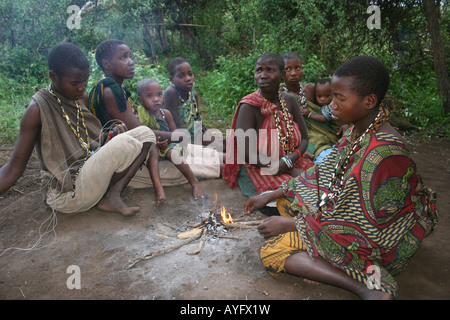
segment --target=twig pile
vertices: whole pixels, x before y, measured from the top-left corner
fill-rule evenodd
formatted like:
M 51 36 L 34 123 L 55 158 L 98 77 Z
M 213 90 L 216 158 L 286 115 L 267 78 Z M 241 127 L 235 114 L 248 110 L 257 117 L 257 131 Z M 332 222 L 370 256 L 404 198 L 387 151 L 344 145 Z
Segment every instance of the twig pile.
M 225 234 L 234 229 L 249 229 L 256 228 L 261 222 L 261 220 L 235 219 L 232 223 L 226 223 L 222 220 L 220 212 L 214 211 L 210 211 L 200 215 L 199 218 L 201 221 L 191 226 L 189 230 L 179 233 L 174 237 L 172 236 L 160 235 L 164 237 L 171 238 L 183 239 L 185 240 L 167 248 L 151 252 L 135 259 L 131 261 L 128 269 L 133 268 L 138 262 L 151 259 L 157 256 L 168 253 L 175 250 L 196 240 L 201 239 L 197 249 L 186 253 L 189 255 L 194 255 L 200 253 L 204 246 L 207 233 L 214 237 L 234 239 L 240 239 L 240 238 L 228 236 Z M 179 228 L 168 225 L 172 228 L 179 230 Z

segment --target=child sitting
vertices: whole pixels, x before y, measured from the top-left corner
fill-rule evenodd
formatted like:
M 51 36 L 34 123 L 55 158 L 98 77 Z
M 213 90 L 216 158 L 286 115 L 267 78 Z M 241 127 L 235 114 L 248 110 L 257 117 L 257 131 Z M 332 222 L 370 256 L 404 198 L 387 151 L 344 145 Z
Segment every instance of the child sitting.
M 168 132 L 173 132 L 176 128 L 171 112 L 167 110 L 162 110 L 163 102 L 163 93 L 159 82 L 153 79 L 145 79 L 138 82 L 137 88 L 138 100 L 141 105 L 138 109 L 138 117 L 142 124 L 157 132 L 161 131 Z M 182 150 L 177 144 L 173 143 L 168 144 L 168 139 L 161 140 L 160 137 L 157 137 L 157 145 L 159 149 L 159 157 L 167 159 L 175 163 L 177 167 L 188 180 L 192 187 L 194 200 L 198 200 L 204 194 L 197 179 L 188 164 L 181 160 Z M 165 198 L 164 191 L 160 189 L 159 199 L 162 200 Z M 172 161 L 174 156 L 177 156 L 176 162 Z M 178 151 L 178 157 L 176 154 Z
M 207 176 L 207 178 L 216 178 L 220 177 L 225 159 L 225 140 L 220 132 L 218 134 L 210 135 L 211 130 L 207 130 L 206 126 L 201 122 L 201 118 L 198 106 L 198 97 L 197 93 L 194 89 L 194 81 L 195 77 L 192 68 L 188 61 L 181 57 L 177 57 L 170 61 L 168 65 L 170 80 L 173 85 L 166 88 L 164 95 L 164 106 L 172 115 L 177 129 L 186 129 L 190 135 L 190 146 L 189 154 L 203 160 L 203 168 L 215 171 L 214 176 Z M 197 143 L 196 135 L 201 137 L 201 143 Z M 203 146 L 214 146 L 215 149 L 211 148 L 200 148 Z M 201 130 L 197 126 L 201 123 Z
M 89 62 L 84 54 L 75 44 L 64 43 L 54 47 L 49 53 L 48 60 L 50 86 L 39 91 L 34 95 L 22 118 L 19 136 L 10 161 L 0 168 L 0 194 L 7 190 L 21 176 L 34 149 L 36 149 L 42 168 L 42 177 L 43 185 L 46 189 L 45 200 L 52 209 L 64 213 L 84 212 L 95 206 L 101 210 L 119 212 L 125 216 L 130 216 L 139 211 L 139 207 L 129 207 L 121 198 L 121 194 L 141 165 L 156 140 L 153 131 L 143 126 L 127 131 L 124 125 L 118 125 L 108 133 L 102 133 L 102 126 L 98 119 L 85 107 L 86 101 L 85 90 L 90 72 Z M 107 136 L 110 141 L 105 143 Z
M 103 77 L 92 89 L 89 95 L 89 107 L 93 114 L 97 116 L 104 128 L 109 128 L 118 120 L 122 121 L 129 130 L 143 125 L 138 119 L 135 105 L 131 97 L 131 93 L 124 87 L 123 83 L 126 79 L 130 79 L 134 78 L 134 63 L 131 50 L 123 41 L 115 39 L 110 39 L 100 43 L 97 47 L 95 55 L 97 63 L 104 73 Z M 139 169 L 129 186 L 140 188 L 154 187 L 155 191 L 157 204 L 162 203 L 165 199 L 163 185 L 168 186 L 183 184 L 187 182 L 185 178 L 170 161 L 159 163 L 157 147 L 151 149 L 147 162 L 148 171 Z M 162 131 L 154 131 L 154 134 L 164 140 L 170 137 L 170 133 L 166 133 Z

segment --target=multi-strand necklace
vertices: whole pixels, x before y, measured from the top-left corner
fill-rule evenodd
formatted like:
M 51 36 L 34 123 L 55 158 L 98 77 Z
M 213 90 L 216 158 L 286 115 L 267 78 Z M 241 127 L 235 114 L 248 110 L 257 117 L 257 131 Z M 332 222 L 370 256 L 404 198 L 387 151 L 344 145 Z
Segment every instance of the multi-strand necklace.
M 344 176 L 348 168 L 350 159 L 356 152 L 356 150 L 360 143 L 365 137 L 368 134 L 372 132 L 376 132 L 381 125 L 388 120 L 389 112 L 381 106 L 379 112 L 374 120 L 363 133 L 358 137 L 356 136 L 355 127 L 353 127 L 350 138 L 351 141 L 353 141 L 348 152 L 346 156 L 343 160 L 341 155 L 340 155 L 334 169 L 333 175 L 329 184 L 327 192 L 323 193 L 322 198 L 321 196 L 317 205 L 319 208 L 321 207 L 330 201 L 336 203 L 339 195 L 342 191 L 343 184 L 344 180 Z
M 274 113 L 274 117 L 280 143 L 282 144 L 285 154 L 287 155 L 291 154 L 294 150 L 295 146 L 292 144 L 294 143 L 293 134 L 294 129 L 292 120 L 285 101 L 282 96 L 280 92 L 278 92 L 278 96 L 282 111 L 282 115 L 287 131 L 285 135 L 283 135 L 283 131 L 281 125 L 280 118 L 275 109 Z M 260 92 L 261 97 L 267 101 L 264 97 Z
M 73 190 L 72 197 L 74 197 L 76 188 L 75 183 L 76 185 L 76 179 L 84 164 L 87 160 L 94 152 L 90 150 L 90 140 L 89 135 L 81 105 L 79 104 L 78 100 L 75 100 L 75 104 L 77 109 L 77 114 L 76 129 L 73 125 L 64 107 L 62 102 L 59 98 L 54 92 L 50 84 L 48 88 L 49 91 L 56 100 L 62 111 L 63 117 L 66 121 L 69 126 L 76 137 L 82 149 L 86 151 L 86 155 L 81 165 L 75 174 L 73 181 Z M 85 133 L 86 137 L 86 141 L 81 137 L 80 130 L 80 121 Z
M 298 104 L 299 102 L 299 106 L 300 110 L 302 110 L 306 107 L 307 103 L 307 99 L 304 93 L 303 88 L 301 84 L 299 84 L 299 89 L 298 93 L 296 92 L 290 91 L 287 87 L 285 83 L 283 83 L 283 90 L 288 93 L 290 92 L 294 93 L 298 96 L 297 99 Z

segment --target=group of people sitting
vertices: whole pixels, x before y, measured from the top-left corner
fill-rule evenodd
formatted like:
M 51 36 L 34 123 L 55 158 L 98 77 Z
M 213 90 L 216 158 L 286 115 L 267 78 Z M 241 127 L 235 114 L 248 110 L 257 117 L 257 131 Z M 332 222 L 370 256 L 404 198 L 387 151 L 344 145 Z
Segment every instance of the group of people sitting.
M 67 213 L 82 212 L 94 207 L 130 216 L 139 211 L 139 207 L 130 207 L 121 198 L 122 191 L 129 185 L 154 188 L 157 205 L 165 200 L 164 186 L 190 182 L 194 199 L 204 197 L 198 178 L 223 178 L 231 188 L 237 187 L 249 198 L 244 209 L 250 213 L 267 208 L 270 203 L 275 203 L 276 212 L 257 227 L 267 240 L 261 251 L 261 259 L 267 271 L 274 276 L 284 272 L 347 289 L 364 299 L 385 299 L 398 297 L 398 287 L 393 277 L 404 269 L 424 238 L 436 225 L 435 193 L 424 186 L 411 155 L 400 135 L 389 123 L 389 112 L 382 102 L 389 86 L 389 75 L 384 65 L 375 57 L 361 56 L 349 60 L 336 69 L 331 79 L 322 79 L 315 84 L 301 84 L 303 68 L 301 57 L 291 52 L 281 55 L 270 53 L 262 54 L 256 62 L 254 76 L 258 89 L 241 100 L 236 108 L 226 147 L 222 147 L 221 136 L 213 135 L 201 122 L 192 68 L 186 59 L 174 58 L 168 65 L 171 85 L 164 91 L 155 79 L 141 79 L 137 88 L 139 107 L 122 82 L 135 76 L 131 49 L 120 40 L 105 40 L 96 48 L 96 60 L 105 76 L 87 93 L 90 65 L 82 51 L 75 44 L 65 43 L 53 47 L 48 57 L 50 85 L 34 95 L 22 118 L 19 136 L 10 160 L 0 168 L 0 194 L 9 189 L 23 173 L 35 147 L 41 164 L 46 203 L 54 210 Z

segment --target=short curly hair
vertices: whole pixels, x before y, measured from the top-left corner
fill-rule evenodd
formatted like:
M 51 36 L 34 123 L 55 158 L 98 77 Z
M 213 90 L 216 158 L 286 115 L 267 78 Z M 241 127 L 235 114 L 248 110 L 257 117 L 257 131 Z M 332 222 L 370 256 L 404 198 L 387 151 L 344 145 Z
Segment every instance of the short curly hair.
M 279 66 L 280 71 L 283 71 L 285 68 L 284 60 L 282 56 L 276 53 L 268 52 L 269 53 L 265 53 L 258 57 L 256 63 L 264 61 L 268 61 L 273 62 L 277 65 Z
M 350 77 L 354 78 L 352 82 L 352 89 L 357 92 L 360 97 L 364 97 L 370 94 L 375 94 L 378 100 L 378 104 L 382 102 L 387 92 L 389 85 L 389 75 L 387 69 L 381 61 L 374 57 L 368 56 L 357 56 L 347 61 L 336 69 L 333 75 L 337 77 Z
M 177 66 L 183 63 L 189 63 L 187 60 L 181 57 L 177 57 L 173 59 L 168 63 L 168 67 L 169 75 L 173 77 L 175 75 L 176 69 Z
M 56 45 L 52 48 L 47 57 L 48 66 L 49 70 L 53 71 L 57 76 L 62 77 L 69 75 L 70 68 L 76 68 L 82 70 L 89 69 L 90 65 L 88 60 L 85 55 L 79 47 L 72 43 L 67 42 Z
M 105 40 L 103 41 L 97 46 L 95 54 L 95 58 L 100 68 L 104 71 L 104 67 L 102 63 L 102 59 L 111 60 L 114 56 L 115 52 L 118 46 L 126 44 L 122 41 L 117 39 L 108 39 L 110 40 Z

